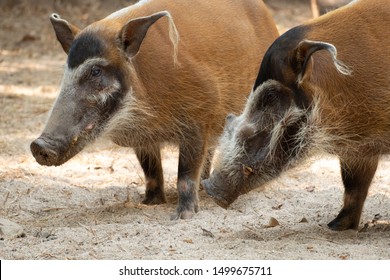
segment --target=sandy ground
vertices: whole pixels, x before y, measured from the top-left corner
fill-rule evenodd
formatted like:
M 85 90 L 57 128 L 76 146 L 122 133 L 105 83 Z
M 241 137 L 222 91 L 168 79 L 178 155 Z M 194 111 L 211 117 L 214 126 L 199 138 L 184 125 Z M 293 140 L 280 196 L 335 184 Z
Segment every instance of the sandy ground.
M 366 202 L 359 231 L 332 232 L 326 225 L 341 209 L 343 192 L 337 159 L 330 157 L 319 157 L 285 174 L 270 184 L 263 190 L 257 190 L 241 197 L 227 210 L 218 207 L 204 192 L 200 192 L 200 211 L 190 220 L 170 221 L 169 216 L 175 209 L 177 201 L 176 189 L 177 149 L 168 147 L 164 151 L 164 165 L 168 204 L 150 207 L 141 204 L 144 193 L 143 175 L 132 150 L 118 147 L 105 140 L 98 141 L 61 167 L 40 167 L 29 152 L 29 143 L 40 134 L 49 110 L 58 90 L 66 57 L 56 41 L 47 16 L 54 10 L 80 27 L 108 14 L 124 5 L 126 1 L 109 5 L 85 3 L 80 7 L 59 5 L 40 0 L 33 8 L 25 1 L 2 1 L 0 13 L 0 223 L 5 219 L 16 223 L 23 228 L 16 234 L 0 233 L 0 259 L 337 259 L 390 259 L 390 227 L 389 158 L 382 159 Z M 301 1 L 268 0 L 281 32 L 310 18 L 311 14 L 309 4 Z M 276 226 L 272 219 L 279 221 Z

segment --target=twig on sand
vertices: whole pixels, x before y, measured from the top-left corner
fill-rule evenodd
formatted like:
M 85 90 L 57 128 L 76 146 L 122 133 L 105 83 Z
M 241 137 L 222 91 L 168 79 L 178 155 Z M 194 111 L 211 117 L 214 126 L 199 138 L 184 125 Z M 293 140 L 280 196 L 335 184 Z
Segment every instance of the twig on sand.
M 336 244 L 341 245 L 341 244 L 335 241 L 329 239 L 317 237 L 308 236 L 308 238 L 312 239 L 325 241 Z
M 256 235 L 256 239 L 257 238 L 261 241 L 262 241 L 266 240 L 253 228 L 247 225 L 244 225 L 242 226 L 248 229 L 254 234 Z
M 213 238 L 215 237 L 213 233 L 212 232 L 205 229 L 201 227 L 202 231 L 203 231 L 203 235 L 206 236 Z

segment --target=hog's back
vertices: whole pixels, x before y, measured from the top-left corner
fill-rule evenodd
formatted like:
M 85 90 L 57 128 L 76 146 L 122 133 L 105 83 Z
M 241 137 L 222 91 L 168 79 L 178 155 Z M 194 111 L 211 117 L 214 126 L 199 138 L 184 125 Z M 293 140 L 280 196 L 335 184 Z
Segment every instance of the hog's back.
M 186 126 L 195 129 L 207 130 L 208 134 L 217 135 L 222 131 L 225 117 L 229 112 L 238 113 L 242 110 L 246 97 L 250 92 L 262 58 L 268 47 L 278 35 L 277 29 L 271 17 L 262 1 L 254 0 L 237 1 L 233 0 L 196 1 L 147 1 L 134 7 L 131 12 L 131 17 L 141 17 L 166 9 L 171 15 L 179 33 L 178 54 L 178 63 L 174 64 L 173 47 L 168 35 L 169 26 L 168 19 L 161 19 L 150 28 L 141 47 L 140 51 L 133 60 L 141 87 L 134 89 L 134 94 L 153 109 L 154 118 L 152 122 L 157 131 L 163 127 L 169 129 L 166 124 L 181 121 Z M 149 132 L 153 130 L 149 126 Z
M 390 23 L 390 3 L 385 0 L 360 0 L 305 24 L 304 27 L 307 32 L 305 39 L 328 42 L 337 47 L 337 58 L 353 72 L 346 76 L 338 74 L 326 52 L 318 52 L 313 55 L 313 69 L 310 83 L 315 86 L 314 97 L 320 104 L 320 127 L 333 141 L 332 145 L 338 154 L 342 154 L 352 149 L 354 153 L 356 149 L 381 153 L 390 153 L 390 77 L 388 70 L 390 63 L 390 32 L 387 27 Z

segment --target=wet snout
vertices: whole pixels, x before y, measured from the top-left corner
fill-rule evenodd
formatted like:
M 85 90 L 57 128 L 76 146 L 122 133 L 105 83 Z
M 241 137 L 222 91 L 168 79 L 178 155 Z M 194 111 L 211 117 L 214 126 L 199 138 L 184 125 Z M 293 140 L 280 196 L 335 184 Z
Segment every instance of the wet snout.
M 51 166 L 55 165 L 56 166 L 61 164 L 59 159 L 59 155 L 58 148 L 57 148 L 46 138 L 41 136 L 32 142 L 30 146 L 31 151 L 34 157 L 38 163 L 42 165 Z

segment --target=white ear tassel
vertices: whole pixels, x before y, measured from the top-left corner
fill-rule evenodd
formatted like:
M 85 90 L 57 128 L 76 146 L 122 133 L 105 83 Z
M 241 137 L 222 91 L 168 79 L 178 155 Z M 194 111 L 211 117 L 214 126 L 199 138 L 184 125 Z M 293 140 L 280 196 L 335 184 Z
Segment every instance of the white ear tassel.
M 346 75 L 348 76 L 352 74 L 352 69 L 346 65 L 341 61 L 337 59 L 337 50 L 335 46 L 331 44 L 324 42 L 320 42 L 325 45 L 326 45 L 326 49 L 331 53 L 334 64 L 336 68 L 341 74 Z
M 179 35 L 178 31 L 174 22 L 173 18 L 169 12 L 168 11 L 164 11 L 160 13 L 165 13 L 165 16 L 168 18 L 169 22 L 169 36 L 170 40 L 173 45 L 174 49 L 174 62 L 176 65 L 180 65 L 178 62 L 178 51 Z
M 341 61 L 337 59 L 337 51 L 336 47 L 332 44 L 325 42 L 319 41 L 315 41 L 305 40 L 308 42 L 316 44 L 320 44 L 326 47 L 323 48 L 326 49 L 331 54 L 333 62 L 335 66 L 339 73 L 343 74 L 348 76 L 352 74 L 352 69 Z

